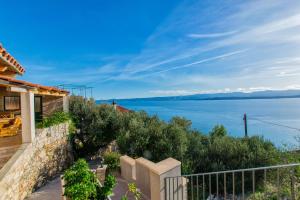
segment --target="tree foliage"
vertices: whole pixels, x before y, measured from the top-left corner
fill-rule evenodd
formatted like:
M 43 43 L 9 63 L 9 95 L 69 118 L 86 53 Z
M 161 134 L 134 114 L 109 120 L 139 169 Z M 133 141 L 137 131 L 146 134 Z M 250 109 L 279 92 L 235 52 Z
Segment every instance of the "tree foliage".
M 68 197 L 69 199 L 76 200 L 105 200 L 108 196 L 112 194 L 112 191 L 116 184 L 116 178 L 111 175 L 106 176 L 103 187 L 99 183 L 96 176 L 89 168 L 87 162 L 83 159 L 79 159 L 75 164 L 65 171 L 63 177 L 65 184 L 63 187 L 65 188 L 64 196 Z
M 208 134 L 204 134 L 196 130 L 192 129 L 192 125 L 191 121 L 184 118 L 175 116 L 168 122 L 159 119 L 158 116 L 150 116 L 145 112 L 135 112 L 123 113 L 115 111 L 111 105 L 98 105 L 92 100 L 86 100 L 82 98 L 74 98 L 71 102 L 70 109 L 76 126 L 80 131 L 73 137 L 78 151 L 82 155 L 95 153 L 101 147 L 116 139 L 120 152 L 133 157 L 144 157 L 152 161 L 157 162 L 167 158 L 172 157 L 182 162 L 183 173 L 195 173 L 255 167 L 272 165 L 277 163 L 281 154 L 277 148 L 270 142 L 259 136 L 243 138 L 238 138 L 230 136 L 224 126 L 220 125 L 215 126 Z
M 168 157 L 173 157 L 180 160 L 183 156 L 183 154 L 186 150 L 187 146 L 187 136 L 183 126 L 176 123 L 166 123 L 161 120 L 156 116 L 149 116 L 144 112 L 137 112 L 135 113 L 131 113 L 126 116 L 125 125 L 121 130 L 118 136 L 117 141 L 119 148 L 121 152 L 129 155 L 134 157 L 138 157 L 142 156 L 149 159 L 153 161 L 159 161 Z
M 68 113 L 63 112 L 59 111 L 52 113 L 50 116 L 46 117 L 40 122 L 39 121 L 36 125 L 37 128 L 45 128 L 49 127 L 63 123 L 70 121 L 71 119 Z
M 94 100 L 88 100 L 81 97 L 71 97 L 70 102 L 70 112 L 73 119 L 75 125 L 78 131 L 71 137 L 75 151 L 75 152 L 78 157 L 82 157 L 92 155 L 102 147 L 104 147 L 117 137 L 116 136 L 119 131 L 122 124 L 120 123 L 122 119 L 120 113 L 114 110 L 112 106 L 108 105 L 97 105 Z

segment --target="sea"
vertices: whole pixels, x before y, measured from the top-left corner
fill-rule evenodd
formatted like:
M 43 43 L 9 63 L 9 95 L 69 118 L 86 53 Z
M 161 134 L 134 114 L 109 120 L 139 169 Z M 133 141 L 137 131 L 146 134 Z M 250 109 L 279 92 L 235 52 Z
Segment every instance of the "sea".
M 245 135 L 244 122 L 243 118 L 245 113 L 247 117 L 248 136 L 252 136 L 257 135 L 262 136 L 266 139 L 272 141 L 276 146 L 286 148 L 298 148 L 300 144 L 300 140 L 298 142 L 298 137 L 300 138 L 300 98 L 285 98 L 281 99 L 264 99 L 230 100 L 150 100 L 144 99 L 122 100 L 117 100 L 116 103 L 131 110 L 138 111 L 144 110 L 151 115 L 156 115 L 165 121 L 169 121 L 172 117 L 177 116 L 184 117 L 192 121 L 192 128 L 200 131 L 205 134 L 208 134 L 215 125 L 224 125 L 230 135 L 236 137 L 242 137 Z M 103 103 L 103 101 L 99 101 L 98 103 Z

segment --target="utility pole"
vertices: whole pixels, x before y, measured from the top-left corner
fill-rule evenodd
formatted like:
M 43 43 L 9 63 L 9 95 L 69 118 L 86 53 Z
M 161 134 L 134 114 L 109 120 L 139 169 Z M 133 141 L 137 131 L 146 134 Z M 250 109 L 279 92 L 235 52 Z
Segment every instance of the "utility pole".
M 248 133 L 247 122 L 247 116 L 245 112 L 243 119 L 244 121 L 245 137 L 248 137 Z

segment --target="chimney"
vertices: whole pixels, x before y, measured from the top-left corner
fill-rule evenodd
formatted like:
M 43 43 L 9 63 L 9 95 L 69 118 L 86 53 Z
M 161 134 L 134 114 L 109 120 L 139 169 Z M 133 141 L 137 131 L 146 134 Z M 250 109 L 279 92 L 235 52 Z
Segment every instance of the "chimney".
M 117 109 L 117 105 L 115 101 L 113 100 L 112 104 L 114 109 L 116 110 Z

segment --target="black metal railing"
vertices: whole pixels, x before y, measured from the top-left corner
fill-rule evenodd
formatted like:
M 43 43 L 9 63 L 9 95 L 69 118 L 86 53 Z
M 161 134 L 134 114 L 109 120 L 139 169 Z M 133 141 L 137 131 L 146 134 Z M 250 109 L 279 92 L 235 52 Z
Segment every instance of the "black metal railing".
M 196 174 L 185 175 L 173 177 L 166 177 L 164 181 L 165 187 L 165 200 L 230 200 L 228 199 L 237 200 L 243 200 L 248 199 L 252 200 L 261 199 L 274 199 L 295 200 L 300 199 L 300 163 L 290 164 L 264 167 L 243 169 Z

